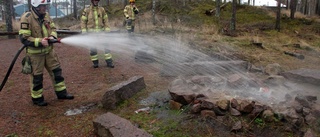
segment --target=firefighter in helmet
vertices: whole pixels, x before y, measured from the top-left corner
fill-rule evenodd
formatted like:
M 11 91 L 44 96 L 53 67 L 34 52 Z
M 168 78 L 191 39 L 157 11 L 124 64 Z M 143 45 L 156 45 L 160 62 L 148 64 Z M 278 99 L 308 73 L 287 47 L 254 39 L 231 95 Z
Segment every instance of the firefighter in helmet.
M 129 33 L 130 33 L 134 32 L 135 20 L 135 15 L 139 13 L 139 11 L 135 4 L 135 0 L 129 0 L 129 2 L 130 4 L 125 6 L 124 10 L 124 14 L 126 21 L 126 28 Z
M 43 71 L 45 68 L 48 72 L 52 80 L 54 89 L 58 99 L 72 99 L 75 97 L 69 94 L 68 94 L 60 65 L 57 54 L 55 53 L 53 43 L 48 43 L 48 39 L 57 39 L 57 34 L 55 25 L 47 11 L 47 9 L 50 3 L 50 0 L 31 0 L 31 4 L 32 6 L 30 10 L 22 15 L 20 21 L 20 25 L 19 36 L 20 40 L 26 47 L 26 56 L 30 60 L 30 64 L 32 68 L 30 72 L 31 82 L 31 95 L 33 104 L 40 106 L 46 106 L 47 102 L 44 101 L 43 90 Z
M 100 0 L 91 0 L 91 4 L 89 7 L 85 8 L 82 14 L 81 19 L 81 25 L 82 33 L 91 33 L 106 32 L 110 32 L 110 28 L 108 22 L 108 16 L 104 8 L 98 5 Z M 93 66 L 94 68 L 98 68 L 99 65 L 98 54 L 97 48 L 90 48 L 90 56 L 92 63 L 93 61 Z M 112 54 L 111 54 L 109 49 L 103 49 L 105 50 L 104 57 L 106 58 L 104 58 L 107 64 L 107 67 L 114 68 L 114 66 L 112 58 Z

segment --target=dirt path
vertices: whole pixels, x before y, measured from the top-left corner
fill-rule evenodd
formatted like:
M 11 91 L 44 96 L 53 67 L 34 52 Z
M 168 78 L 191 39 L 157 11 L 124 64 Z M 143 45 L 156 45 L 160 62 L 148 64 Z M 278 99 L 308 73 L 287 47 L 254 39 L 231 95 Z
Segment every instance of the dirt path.
M 46 107 L 40 107 L 32 105 L 29 88 L 29 76 L 20 73 L 21 69 L 21 61 L 25 53 L 21 53 L 4 88 L 0 93 L 0 137 L 11 134 L 21 136 L 93 136 L 92 120 L 97 116 L 107 111 L 97 105 L 88 112 L 82 114 L 70 116 L 63 115 L 67 110 L 94 103 L 98 104 L 105 91 L 112 86 L 133 76 L 138 75 L 143 75 L 147 86 L 147 90 L 154 90 L 166 88 L 167 81 L 161 82 L 158 77 L 156 67 L 151 67 L 145 64 L 135 62 L 133 55 L 124 55 L 113 53 L 116 67 L 112 69 L 106 67 L 101 56 L 100 61 L 100 66 L 97 70 L 91 67 L 92 64 L 89 59 L 89 52 L 86 48 L 81 48 L 60 44 L 56 44 L 55 49 L 58 54 L 63 72 L 66 82 L 68 92 L 75 96 L 75 100 L 57 100 L 47 73 L 46 71 L 44 75 L 44 94 L 45 100 L 50 104 Z M 22 44 L 16 39 L 6 40 L 2 39 L 0 42 L 0 77 L 1 83 L 14 56 Z

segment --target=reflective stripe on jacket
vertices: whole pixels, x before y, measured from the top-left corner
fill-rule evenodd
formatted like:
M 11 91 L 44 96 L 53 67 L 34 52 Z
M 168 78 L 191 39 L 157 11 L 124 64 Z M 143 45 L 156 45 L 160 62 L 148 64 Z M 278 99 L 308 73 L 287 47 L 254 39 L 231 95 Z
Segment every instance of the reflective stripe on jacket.
M 56 38 L 57 38 L 57 34 L 55 25 L 50 17 L 49 13 L 45 13 L 43 20 L 40 20 L 40 19 L 33 10 L 30 11 L 25 13 L 21 16 L 19 33 L 20 39 L 23 44 L 27 46 L 26 51 L 27 49 L 27 53 L 35 54 L 42 53 L 46 53 L 50 52 L 53 48 L 51 42 L 48 47 L 43 47 L 41 43 L 41 41 L 43 38 L 52 36 Z
M 103 7 L 90 5 L 90 7 L 84 9 L 84 10 L 81 17 L 81 28 L 82 32 L 99 32 L 104 31 L 109 32 L 110 30 L 110 28 L 108 22 L 108 16 L 104 8 Z

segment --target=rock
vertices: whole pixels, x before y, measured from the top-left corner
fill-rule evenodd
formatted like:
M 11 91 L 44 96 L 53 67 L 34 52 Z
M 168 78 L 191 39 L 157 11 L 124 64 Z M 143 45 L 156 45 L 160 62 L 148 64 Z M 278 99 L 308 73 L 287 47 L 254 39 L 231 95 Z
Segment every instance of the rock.
M 239 103 L 238 103 L 237 99 L 232 98 L 230 102 L 231 107 L 234 108 L 238 108 L 239 107 Z
M 202 109 L 206 109 L 210 110 L 214 108 L 214 103 L 209 100 L 203 100 L 201 103 L 201 107 Z
M 241 87 L 247 83 L 245 83 L 246 81 L 238 74 L 233 74 L 227 77 L 227 85 L 232 88 L 237 88 Z
M 240 104 L 239 112 L 240 111 L 241 112 L 248 113 L 252 112 L 254 107 L 253 108 L 254 105 L 251 101 L 251 103 L 246 100 L 243 100 Z
M 207 118 L 215 118 L 216 116 L 217 115 L 213 112 L 215 111 L 209 110 L 202 110 L 201 112 L 201 116 Z
M 299 94 L 295 97 L 295 101 L 296 101 L 301 105 L 304 107 L 310 108 L 310 104 L 306 97 L 300 94 Z
M 241 114 L 241 112 L 236 109 L 232 108 L 229 109 L 231 115 L 234 116 L 240 116 Z
M 320 72 L 319 70 L 307 69 L 297 69 L 299 70 L 294 70 L 281 73 L 281 75 L 290 80 L 301 82 L 304 82 L 312 84 L 319 85 L 320 81 Z
M 214 111 L 216 115 L 220 116 L 224 116 L 226 113 L 224 111 L 220 110 L 218 106 L 214 106 L 213 111 Z
M 220 100 L 216 102 L 216 105 L 221 109 L 225 111 L 228 110 L 230 102 L 229 100 Z
M 242 125 L 241 121 L 237 121 L 232 127 L 231 131 L 238 131 L 242 129 Z
M 313 126 L 316 125 L 317 121 L 317 118 L 315 117 L 311 114 L 305 116 L 305 120 L 306 124 L 311 125 L 309 126 Z
M 107 113 L 99 116 L 93 120 L 94 133 L 100 137 L 127 137 L 131 136 L 132 137 L 153 137 L 152 135 L 148 133 L 143 130 L 136 127 L 129 121 L 118 116 L 110 112 Z
M 152 54 L 148 53 L 148 50 L 146 49 L 144 50 L 138 50 L 135 55 L 135 61 L 140 62 L 147 63 L 151 63 L 155 61 L 154 56 Z
M 268 64 L 265 68 L 265 73 L 269 75 L 278 75 L 283 71 L 281 67 L 278 63 L 273 63 L 275 64 Z
M 279 86 L 283 85 L 286 79 L 282 76 L 278 75 L 271 75 L 267 77 L 268 78 L 264 80 L 265 83 L 271 86 Z
M 173 100 L 171 100 L 169 101 L 170 107 L 170 109 L 176 110 L 180 110 L 182 106 L 182 104 Z
M 272 122 L 274 119 L 274 112 L 273 114 L 272 110 L 264 110 L 262 114 L 262 118 L 266 121 L 268 122 Z
M 312 131 L 311 129 L 308 129 L 307 132 L 304 133 L 303 137 L 316 137 L 316 136 Z
M 199 104 L 194 104 L 191 108 L 190 112 L 196 114 L 194 113 L 199 113 L 201 110 L 201 105 Z
M 146 86 L 144 82 L 144 78 L 141 76 L 134 76 L 128 80 L 116 85 L 112 87 L 106 91 L 102 98 L 102 102 L 103 108 L 108 109 L 115 109 L 117 104 L 120 102 L 121 102 L 130 98 L 138 92 L 145 88 Z

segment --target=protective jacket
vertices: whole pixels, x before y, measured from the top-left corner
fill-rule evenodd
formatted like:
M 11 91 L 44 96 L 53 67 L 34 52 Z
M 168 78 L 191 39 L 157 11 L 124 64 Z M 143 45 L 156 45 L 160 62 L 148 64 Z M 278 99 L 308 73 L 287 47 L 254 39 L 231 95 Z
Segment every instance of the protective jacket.
M 50 17 L 48 13 L 46 13 L 42 20 L 32 9 L 31 11 L 24 13 L 21 17 L 21 21 L 20 19 L 21 24 L 21 28 L 19 31 L 20 39 L 23 44 L 27 46 L 27 53 L 35 54 L 42 53 L 46 53 L 50 52 L 53 48 L 52 44 L 50 42 L 50 46 L 45 47 L 41 45 L 41 40 L 45 37 L 53 36 L 53 37 L 57 38 L 56 28 L 55 25 Z
M 138 14 L 139 12 L 138 8 L 136 6 L 135 8 L 130 4 L 126 6 L 125 5 L 124 12 L 124 16 L 128 19 L 135 20 L 135 14 Z
M 62 74 L 62 69 L 60 68 L 60 64 L 57 56 L 53 49 L 53 45 L 51 42 L 46 48 L 41 44 L 41 40 L 46 37 L 50 37 L 51 36 L 57 38 L 56 28 L 48 12 L 43 15 L 36 14 L 35 10 L 33 7 L 30 11 L 25 13 L 21 16 L 19 33 L 20 41 L 26 46 L 26 53 L 30 58 L 33 71 L 31 75 L 30 74 L 31 80 L 31 93 L 32 99 L 43 99 L 42 93 L 43 91 L 43 71 L 45 68 L 48 72 L 54 85 L 54 88 L 57 95 L 60 95 L 61 93 L 66 94 L 66 88 L 65 84 L 64 79 L 61 74 Z
M 108 16 L 104 8 L 103 7 L 90 5 L 88 8 L 85 8 L 82 14 L 81 21 L 81 26 L 82 32 L 99 32 L 104 31 L 109 32 L 110 30 L 110 28 L 108 22 Z

